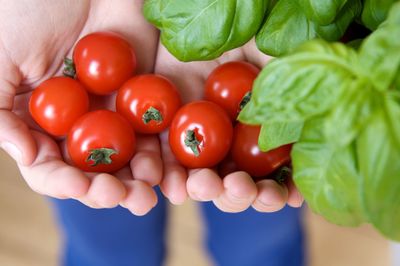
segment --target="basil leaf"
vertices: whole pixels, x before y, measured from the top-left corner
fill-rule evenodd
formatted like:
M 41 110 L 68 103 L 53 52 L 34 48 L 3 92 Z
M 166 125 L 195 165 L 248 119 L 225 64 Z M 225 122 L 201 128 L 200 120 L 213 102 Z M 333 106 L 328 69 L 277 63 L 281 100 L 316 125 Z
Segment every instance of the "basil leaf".
M 345 83 L 347 87 L 339 98 L 335 106 L 325 117 L 325 136 L 331 144 L 339 147 L 343 147 L 349 145 L 356 138 L 360 131 L 368 122 L 372 114 L 379 104 L 379 100 L 382 96 L 376 92 L 367 79 L 359 79 Z
M 151 0 L 146 0 L 143 7 L 143 12 L 147 20 L 148 20 L 158 28 L 162 27 L 162 16 L 161 18 L 162 11 L 165 7 L 167 1 Z
M 239 114 L 239 120 L 245 123 L 254 124 L 262 124 L 275 121 L 279 122 L 300 121 L 304 121 L 313 116 L 323 113 L 331 108 L 346 87 L 345 80 L 357 77 L 357 55 L 355 51 L 340 43 L 330 44 L 319 40 L 315 40 L 306 44 L 300 48 L 292 55 L 278 59 L 271 60 L 262 71 L 257 78 L 253 86 L 252 98 L 249 102 Z
M 144 9 L 144 14 L 147 19 L 160 29 L 161 33 L 161 41 L 165 46 L 174 56 L 183 61 L 202 60 L 207 60 L 216 58 L 226 51 L 241 46 L 250 40 L 258 30 L 263 20 L 269 0 L 238 0 L 234 1 L 228 0 L 206 0 L 202 1 L 190 0 L 151 0 L 145 2 Z
M 346 4 L 347 0 L 299 0 L 299 3 L 302 8 L 309 19 L 314 21 L 321 25 L 327 25 L 333 22 L 339 12 L 343 7 Z
M 395 90 L 400 91 L 400 68 L 399 68 L 396 75 L 395 76 L 395 81 L 394 79 L 392 86 L 391 84 L 391 88 L 394 88 Z
M 358 138 L 357 145 L 358 165 L 359 163 L 360 172 L 363 177 L 363 197 L 367 216 L 370 222 L 383 234 L 392 239 L 400 241 L 400 181 L 399 177 L 400 171 L 400 122 L 399 118 L 400 112 L 400 105 L 388 97 L 385 97 L 386 102 L 384 108 L 375 114 L 365 129 Z
M 361 178 L 358 173 L 357 169 L 354 145 L 350 145 L 340 148 L 330 144 L 329 139 L 324 138 L 324 121 L 322 117 L 318 117 L 306 122 L 299 142 L 294 145 L 291 153 L 294 177 L 295 184 L 313 211 L 324 216 L 328 220 L 336 224 L 351 226 L 357 226 L 365 220 L 361 203 L 360 196 Z M 340 134 L 343 132 L 336 132 Z
M 374 84 L 375 87 L 381 91 L 386 90 L 393 84 L 398 76 L 400 65 L 400 2 L 392 7 L 393 8 L 389 14 L 388 20 L 384 23 L 371 35 L 365 40 L 360 49 L 360 61 L 370 79 Z
M 278 122 L 266 123 L 262 125 L 258 141 L 258 145 L 262 151 L 266 152 L 279 147 L 283 145 L 293 143 L 299 140 L 304 123 L 303 121 L 296 121 L 292 122 L 286 122 L 280 123 Z
M 329 24 L 322 25 L 317 23 L 315 25 L 315 30 L 318 36 L 328 41 L 334 41 L 338 40 L 343 36 L 346 31 L 348 27 L 355 18 L 358 17 L 361 12 L 362 8 L 362 4 L 361 0 L 349 0 L 346 4 L 337 15 L 333 21 Z
M 265 13 L 265 16 L 268 16 L 278 1 L 279 0 L 270 0 L 269 2 L 268 0 L 268 5 L 267 9 Z
M 364 4 L 362 13 L 361 18 L 362 23 L 367 27 L 372 30 L 374 30 L 385 20 L 389 10 L 393 3 L 398 2 L 397 0 L 364 0 Z
M 363 39 L 357 39 L 353 40 L 349 42 L 346 43 L 346 45 L 356 50 L 358 50 L 360 47 L 363 41 Z
M 271 12 L 266 21 L 256 36 L 256 43 L 258 48 L 265 53 L 274 56 L 279 56 L 290 52 L 303 43 L 309 40 L 317 38 L 322 38 L 326 40 L 333 41 L 338 40 L 345 32 L 348 26 L 361 11 L 361 0 L 351 0 L 345 5 L 332 23 L 325 25 L 321 25 L 309 18 L 300 6 L 298 1 L 288 0 L 280 0 L 274 7 Z
M 400 134 L 396 134 L 400 132 L 400 124 L 398 120 L 400 116 L 400 92 L 398 91 L 391 91 L 393 92 L 388 92 L 385 96 L 385 100 L 387 121 L 389 121 L 389 125 L 391 132 L 395 132 L 394 136 L 394 140 L 395 140 L 398 147 L 400 146 Z
M 289 52 L 307 40 L 314 39 L 317 35 L 314 28 L 313 22 L 309 20 L 301 9 L 297 1 L 291 0 L 279 0 L 276 4 L 269 15 L 266 21 L 259 31 L 256 36 L 256 43 L 258 48 L 263 52 L 269 55 L 275 56 L 279 56 Z

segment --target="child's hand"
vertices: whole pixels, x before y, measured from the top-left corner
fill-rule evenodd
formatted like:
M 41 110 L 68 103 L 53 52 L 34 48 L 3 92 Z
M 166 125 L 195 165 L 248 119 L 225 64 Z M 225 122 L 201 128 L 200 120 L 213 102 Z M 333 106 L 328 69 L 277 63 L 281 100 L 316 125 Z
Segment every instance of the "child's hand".
M 102 0 L 90 1 L 41 1 L 0 1 L 2 12 L 0 19 L 0 144 L 16 161 L 24 179 L 33 190 L 39 193 L 57 198 L 72 198 L 94 208 L 112 207 L 121 204 L 134 213 L 140 215 L 147 213 L 158 201 L 152 186 L 160 182 L 162 175 L 162 166 L 158 137 L 137 137 L 137 152 L 130 165 L 114 175 L 106 174 L 87 174 L 65 163 L 62 156 L 65 152 L 63 139 L 57 142 L 41 132 L 31 119 L 28 110 L 28 103 L 31 92 L 41 81 L 56 75 L 61 75 L 63 60 L 65 56 L 71 57 L 71 49 L 76 41 L 88 33 L 96 31 L 113 31 L 121 34 L 130 42 L 136 51 L 138 64 L 138 73 L 152 72 L 157 48 L 158 32 L 145 21 L 141 13 L 141 1 L 122 1 L 114 2 Z M 113 96 L 107 97 L 94 97 L 90 100 L 97 107 L 114 107 Z
M 221 210 L 229 212 L 240 212 L 251 206 L 261 212 L 271 212 L 279 210 L 287 204 L 294 207 L 301 206 L 303 199 L 290 179 L 284 186 L 272 180 L 263 180 L 256 183 L 247 173 L 240 171 L 232 173 L 222 178 L 212 169 L 198 169 L 186 170 L 176 162 L 169 148 L 167 132 L 161 136 L 162 153 L 166 171 L 161 184 L 162 191 L 172 203 L 182 203 L 188 195 L 193 199 L 200 201 L 212 201 Z M 226 53 L 215 61 L 182 63 L 176 60 L 161 44 L 158 51 L 155 71 L 171 79 L 181 91 L 184 102 L 202 99 L 205 81 L 210 72 L 219 65 L 227 61 L 240 60 L 248 61 L 261 69 L 270 58 L 258 51 L 254 42 L 250 42 L 244 46 Z

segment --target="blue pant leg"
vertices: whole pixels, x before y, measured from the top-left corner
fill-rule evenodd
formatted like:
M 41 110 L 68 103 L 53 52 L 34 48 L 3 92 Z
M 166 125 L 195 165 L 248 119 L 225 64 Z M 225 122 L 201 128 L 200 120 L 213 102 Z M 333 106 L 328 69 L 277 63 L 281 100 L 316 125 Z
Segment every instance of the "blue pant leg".
M 305 265 L 305 250 L 303 229 L 301 223 L 301 209 L 296 209 L 287 207 L 280 211 L 275 213 L 260 213 L 251 208 L 241 213 L 225 213 L 217 209 L 213 203 L 208 202 L 201 205 L 205 222 L 206 238 L 207 247 L 210 254 L 216 265 L 223 266 L 300 266 Z
M 142 217 L 136 216 L 120 206 L 112 209 L 102 209 L 98 210 L 89 208 L 78 202 L 73 200 L 52 200 L 64 238 L 63 252 L 63 265 L 70 266 L 123 266 L 128 265 L 151 266 L 158 266 L 163 264 L 165 253 L 166 204 L 163 197 L 159 195 L 159 201 L 157 206 L 148 214 Z

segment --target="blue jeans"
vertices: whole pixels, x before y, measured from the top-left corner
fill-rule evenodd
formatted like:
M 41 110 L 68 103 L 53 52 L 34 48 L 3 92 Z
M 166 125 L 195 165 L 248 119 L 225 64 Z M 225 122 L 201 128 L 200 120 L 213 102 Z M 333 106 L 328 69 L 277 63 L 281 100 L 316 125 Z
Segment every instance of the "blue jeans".
M 63 234 L 64 248 L 62 264 L 68 266 L 157 266 L 162 265 L 166 254 L 166 225 L 167 211 L 166 200 L 159 194 L 159 203 L 150 213 L 142 217 L 136 217 L 124 208 L 103 209 L 99 210 L 89 208 L 74 200 L 60 200 L 52 199 Z M 206 230 L 206 246 L 215 265 L 226 266 L 304 266 L 304 242 L 302 226 L 300 222 L 301 210 L 287 207 L 276 213 L 258 213 L 252 209 L 236 214 L 222 213 L 211 203 L 200 203 Z

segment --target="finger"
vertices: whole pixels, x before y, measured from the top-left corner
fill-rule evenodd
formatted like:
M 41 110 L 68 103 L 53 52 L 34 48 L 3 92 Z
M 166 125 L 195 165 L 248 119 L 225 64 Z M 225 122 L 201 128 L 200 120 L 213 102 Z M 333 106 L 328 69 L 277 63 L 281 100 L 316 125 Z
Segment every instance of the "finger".
M 257 195 L 257 187 L 252 178 L 245 172 L 235 172 L 228 175 L 223 179 L 224 192 L 220 196 L 220 197 L 214 200 L 214 204 L 221 210 L 225 212 L 230 212 L 234 213 L 243 211 L 250 207 L 254 201 Z
M 31 164 L 35 159 L 37 153 L 37 149 L 35 141 L 27 125 L 15 114 L 10 111 L 4 110 L 0 110 L 0 147 L 6 151 L 18 164 L 26 166 Z
M 137 140 L 136 153 L 130 163 L 132 174 L 134 179 L 139 180 L 146 182 L 152 186 L 158 185 L 161 181 L 163 170 L 163 163 L 161 158 L 160 149 L 160 144 L 157 136 L 153 135 L 148 136 L 144 135 L 138 135 Z
M 76 168 L 68 165 L 63 161 L 60 155 L 59 148 L 53 140 L 47 136 L 35 131 L 31 131 L 33 136 L 36 141 L 38 149 L 37 157 L 30 166 L 18 165 L 22 175 L 30 187 L 35 191 L 42 194 L 57 198 L 78 198 L 84 196 L 88 191 L 90 184 L 90 180 L 83 172 Z
M 126 166 L 115 172 L 112 174 L 120 180 L 133 180 L 132 172 L 130 166 Z
M 288 190 L 288 199 L 287 204 L 292 207 L 296 208 L 301 207 L 304 201 L 304 198 L 300 193 L 294 183 L 293 178 L 288 178 L 286 186 L 287 186 Z
M 256 199 L 252 205 L 254 209 L 260 212 L 276 212 L 284 207 L 287 201 L 288 197 L 288 192 L 286 186 L 282 185 L 279 185 L 275 180 L 262 180 L 256 183 L 258 189 L 258 193 Z
M 92 179 L 87 194 L 81 197 L 77 199 L 86 205 L 87 205 L 93 208 L 111 208 L 115 207 L 124 199 L 126 194 L 126 190 L 124 184 L 115 177 L 109 174 L 104 173 L 100 173 L 95 175 Z
M 223 183 L 221 178 L 211 169 L 205 168 L 203 169 L 199 169 L 191 170 L 187 182 L 187 190 L 189 195 L 193 200 L 202 201 L 208 201 L 216 199 L 223 193 L 224 189 Z
M 248 62 L 255 64 L 255 65 L 261 69 L 270 61 L 273 57 L 267 55 L 261 52 L 257 47 L 255 42 L 255 38 L 253 38 L 242 47 L 243 51 L 244 49 L 244 54 Z
M 12 111 L 31 129 L 33 129 L 40 132 L 45 132 L 40 127 L 33 119 L 29 111 L 29 100 L 32 94 L 32 91 L 28 91 L 26 92 L 22 92 L 17 95 L 14 100 L 14 106 L 19 108 L 16 108 Z
M 186 169 L 178 163 L 173 154 L 170 148 L 168 141 L 168 132 L 166 131 L 160 134 L 162 152 L 162 156 L 164 165 L 164 176 L 160 184 L 160 188 L 162 192 L 165 196 L 172 204 L 177 205 L 183 204 L 187 200 L 188 194 L 186 188 L 187 174 Z
M 120 204 L 121 206 L 126 208 L 135 215 L 142 216 L 146 214 L 156 205 L 158 200 L 155 191 L 146 183 L 142 181 L 138 180 L 124 180 L 123 182 L 126 188 L 127 193 L 125 199 L 122 200 Z

